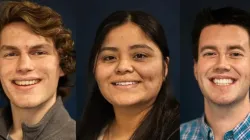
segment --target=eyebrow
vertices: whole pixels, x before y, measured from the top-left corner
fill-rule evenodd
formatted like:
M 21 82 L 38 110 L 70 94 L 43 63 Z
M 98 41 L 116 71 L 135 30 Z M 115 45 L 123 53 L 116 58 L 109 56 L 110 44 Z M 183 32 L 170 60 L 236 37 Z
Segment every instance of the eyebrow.
M 205 46 L 203 46 L 200 51 L 201 52 L 202 52 L 207 49 L 216 50 L 217 50 L 215 46 L 209 45 Z
M 11 50 L 16 51 L 20 49 L 16 46 L 8 45 L 3 45 L 0 47 L 0 51 L 7 50 Z M 37 44 L 39 45 L 30 46 L 29 50 L 30 49 L 37 49 L 46 48 L 50 46 L 49 44 Z
M 228 50 L 231 50 L 238 49 L 244 52 L 245 52 L 245 49 L 240 45 L 230 45 L 229 47 L 228 45 Z
M 240 45 L 228 45 L 227 48 L 227 50 L 233 50 L 238 49 L 244 52 L 245 52 L 245 49 Z M 207 46 L 203 46 L 200 51 L 201 52 L 202 52 L 207 49 L 216 50 L 217 50 L 216 46 L 213 46 L 209 45 Z
M 154 51 L 152 48 L 147 45 L 143 44 L 135 44 L 137 45 L 133 45 L 129 47 L 131 50 L 136 49 L 143 48 L 144 49 L 145 48 L 151 50 L 149 51 Z M 100 49 L 100 53 L 107 50 L 110 51 L 112 51 L 117 52 L 118 50 L 118 48 L 116 47 L 103 47 Z
M 48 44 L 40 44 L 32 46 L 31 45 L 30 49 L 33 50 L 46 48 L 50 48 L 50 45 Z
M 103 47 L 100 49 L 100 53 L 104 51 L 112 51 L 117 52 L 118 50 L 118 48 L 114 47 Z
M 130 49 L 135 49 L 142 48 L 145 49 L 143 48 L 148 49 L 151 51 L 154 51 L 152 48 L 145 44 L 138 44 L 130 46 Z

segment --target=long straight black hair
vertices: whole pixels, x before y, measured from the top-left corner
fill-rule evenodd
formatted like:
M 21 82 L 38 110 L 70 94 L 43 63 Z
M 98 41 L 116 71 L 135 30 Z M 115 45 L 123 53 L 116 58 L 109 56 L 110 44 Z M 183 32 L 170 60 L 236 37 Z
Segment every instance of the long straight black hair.
M 102 44 L 106 36 L 111 30 L 128 22 L 131 22 L 140 27 L 150 40 L 151 39 L 158 46 L 162 54 L 162 60 L 166 62 L 166 58 L 169 57 L 169 52 L 165 35 L 163 28 L 152 16 L 144 12 L 140 11 L 118 11 L 113 13 L 104 20 L 100 25 L 97 31 L 93 46 L 91 52 L 89 62 L 89 85 L 90 93 L 80 125 L 78 128 L 77 139 L 80 140 L 96 140 L 104 127 L 113 120 L 115 116 L 112 105 L 104 99 L 99 89 L 96 81 L 94 75 L 95 62 Z M 169 91 L 168 79 L 167 77 L 163 83 L 151 110 L 149 111 L 133 134 L 130 139 L 135 140 L 158 140 L 175 139 L 179 139 L 179 129 L 180 123 L 179 104 L 174 98 Z

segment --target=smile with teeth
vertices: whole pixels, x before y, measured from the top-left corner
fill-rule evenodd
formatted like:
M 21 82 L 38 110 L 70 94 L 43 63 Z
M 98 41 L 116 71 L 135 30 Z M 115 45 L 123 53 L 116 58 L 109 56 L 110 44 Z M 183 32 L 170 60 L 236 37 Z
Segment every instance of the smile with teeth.
M 138 83 L 140 82 L 116 82 L 111 84 L 114 84 L 112 85 L 120 86 L 124 86 L 133 85 Z
M 224 86 L 229 85 L 233 83 L 235 81 L 232 79 L 213 79 L 213 83 L 217 84 L 215 85 Z
M 38 80 L 16 80 L 12 81 L 14 82 L 14 84 L 21 86 L 27 86 L 36 84 L 41 80 L 36 79 Z

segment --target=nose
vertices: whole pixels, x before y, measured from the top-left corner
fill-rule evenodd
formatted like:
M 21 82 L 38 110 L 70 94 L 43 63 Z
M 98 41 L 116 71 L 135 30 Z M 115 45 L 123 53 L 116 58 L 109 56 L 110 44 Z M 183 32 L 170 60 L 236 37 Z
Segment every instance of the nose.
M 231 66 L 228 60 L 225 55 L 222 55 L 218 57 L 214 70 L 214 71 L 218 73 L 222 73 L 230 71 L 231 67 Z
M 24 74 L 30 71 L 34 70 L 34 68 L 31 58 L 30 59 L 29 55 L 25 54 L 21 54 L 18 60 L 17 67 L 17 72 Z
M 129 61 L 131 60 L 125 59 L 121 59 L 123 60 L 119 60 L 119 61 L 116 68 L 115 72 L 118 74 L 132 73 L 134 70 L 133 65 L 132 67 L 132 62 Z

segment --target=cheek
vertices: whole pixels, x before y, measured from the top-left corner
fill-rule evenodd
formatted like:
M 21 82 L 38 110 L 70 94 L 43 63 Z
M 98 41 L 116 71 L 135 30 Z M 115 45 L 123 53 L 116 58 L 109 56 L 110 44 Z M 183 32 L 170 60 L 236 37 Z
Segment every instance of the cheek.
M 12 74 L 14 74 L 14 70 L 16 70 L 15 66 L 15 62 L 11 61 L 13 62 L 9 61 L 3 61 L 5 62 L 1 61 L 0 62 L 0 79 L 1 81 L 4 77 L 8 77 Z
M 163 82 L 164 78 L 163 72 L 163 68 L 162 63 L 159 63 L 159 65 L 151 64 L 153 65 L 146 65 L 146 64 L 142 66 L 138 66 L 137 71 L 140 76 L 143 80 L 142 88 L 141 90 L 147 94 L 144 95 L 148 97 L 146 98 L 153 98 L 157 96 L 159 92 Z
M 161 83 L 163 81 L 164 77 L 163 72 L 166 70 L 163 70 L 162 62 L 153 62 L 155 63 L 143 64 L 144 65 L 139 65 L 135 68 L 140 76 L 145 80 L 147 81 L 145 82 L 158 82 L 156 83 L 160 82 Z
M 56 76 L 60 75 L 60 70 L 59 61 L 55 58 L 53 57 L 49 59 L 44 59 L 40 61 L 40 60 L 33 63 L 34 65 L 35 63 L 35 69 L 40 72 L 50 75 L 54 75 Z
M 114 67 L 113 65 L 109 65 L 97 64 L 95 70 L 95 78 L 98 83 L 99 84 L 106 83 L 109 79 L 109 78 L 115 71 L 114 72 Z
M 250 80 L 250 62 L 249 64 L 250 60 L 248 61 L 246 61 L 243 63 L 236 63 L 232 66 L 234 67 L 236 71 L 239 71 L 237 72 L 241 75 L 246 75 L 244 76 Z
M 203 60 L 199 60 L 201 61 L 198 61 L 196 68 L 196 72 L 197 76 L 199 76 L 204 75 L 210 71 L 211 71 L 211 70 L 214 66 L 214 62 L 211 60 L 205 60 L 207 61 Z

